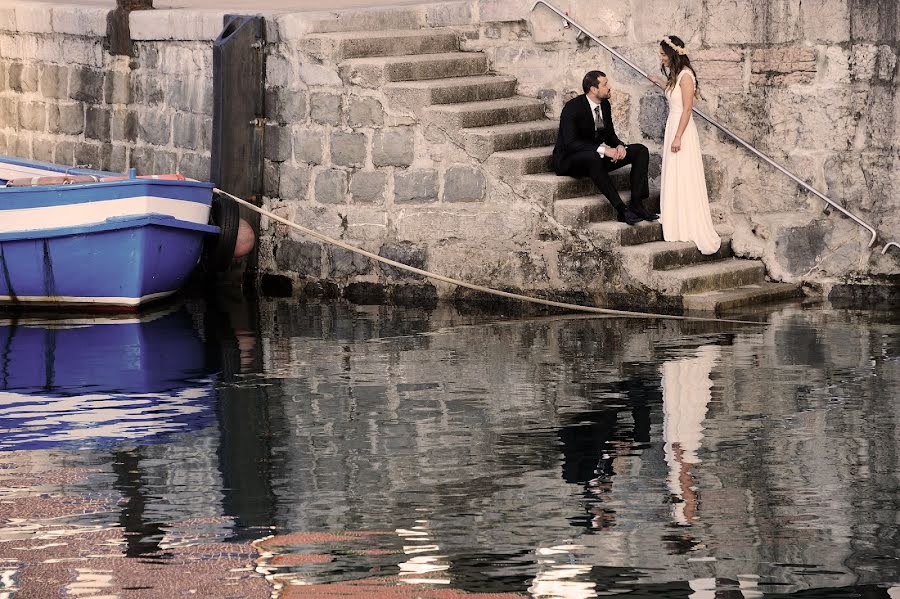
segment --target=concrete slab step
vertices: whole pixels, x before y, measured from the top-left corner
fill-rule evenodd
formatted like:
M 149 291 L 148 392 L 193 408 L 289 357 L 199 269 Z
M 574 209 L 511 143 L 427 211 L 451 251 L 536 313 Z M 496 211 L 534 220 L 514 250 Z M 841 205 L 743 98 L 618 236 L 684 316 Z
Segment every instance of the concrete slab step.
M 540 120 L 476 128 L 467 128 L 461 130 L 466 151 L 472 155 L 484 160 L 493 153 L 499 151 L 548 145 L 555 142 L 558 131 L 558 122 L 544 119 Z
M 515 94 L 517 81 L 515 77 L 495 75 L 481 75 L 479 76 L 397 82 L 388 83 L 383 86 L 383 90 L 393 102 L 397 102 L 415 110 L 433 105 L 483 101 L 510 97 Z
M 683 300 L 683 306 L 686 311 L 693 312 L 706 312 L 718 314 L 731 310 L 767 303 L 798 299 L 802 297 L 802 292 L 799 285 L 786 283 L 763 282 L 754 284 L 720 290 L 684 295 Z
M 565 176 L 558 176 L 554 173 L 540 173 L 522 176 L 521 180 L 525 187 L 526 193 L 532 198 L 545 203 L 570 198 L 595 194 L 598 190 L 591 180 L 585 177 L 581 178 L 576 178 Z M 610 174 L 614 184 L 620 193 L 629 187 L 629 168 L 624 168 Z
M 510 123 L 533 121 L 544 117 L 544 103 L 537 99 L 518 96 L 510 98 L 453 104 L 435 105 L 426 109 L 425 113 L 428 118 L 447 126 L 459 128 L 484 127 Z
M 693 293 L 699 293 L 749 285 L 763 283 L 765 275 L 765 267 L 761 261 L 732 258 L 709 263 L 687 266 L 658 272 L 656 277 L 658 290 L 667 295 L 681 295 Z
M 455 31 L 435 29 L 418 30 L 363 31 L 320 34 L 306 37 L 303 41 L 304 48 L 318 58 L 335 62 L 357 58 L 447 53 L 459 51 L 459 37 Z
M 732 257 L 731 239 L 723 236 L 721 247 L 717 253 L 710 255 L 701 254 L 695 244 L 690 242 L 672 242 L 660 241 L 622 248 L 623 253 L 627 259 L 632 260 L 648 270 L 666 270 L 696 264 L 724 259 Z
M 491 155 L 488 162 L 502 178 L 518 178 L 524 175 L 531 174 L 543 173 L 552 171 L 552 158 L 553 146 L 539 146 L 541 147 L 501 151 Z
M 662 240 L 662 228 L 658 221 L 652 222 L 642 222 L 635 225 L 629 225 L 615 221 L 590 223 L 587 229 L 589 233 L 611 241 L 622 246 L 629 246 Z
M 488 64 L 486 54 L 472 52 L 453 52 L 449 53 L 429 54 L 410 56 L 370 57 L 345 60 L 338 67 L 342 80 L 351 84 L 374 88 L 389 82 L 433 79 L 436 74 L 440 74 L 442 78 L 453 77 L 468 77 L 487 73 Z

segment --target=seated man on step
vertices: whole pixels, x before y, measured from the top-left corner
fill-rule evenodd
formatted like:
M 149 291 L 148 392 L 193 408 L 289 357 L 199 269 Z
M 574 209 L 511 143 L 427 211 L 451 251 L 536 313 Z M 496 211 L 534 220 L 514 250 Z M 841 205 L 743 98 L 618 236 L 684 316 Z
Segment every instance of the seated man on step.
M 606 75 L 600 71 L 590 71 L 585 76 L 582 83 L 584 93 L 567 102 L 561 113 L 559 131 L 553 154 L 554 170 L 558 176 L 589 177 L 616 210 L 619 221 L 633 225 L 643 220 L 650 221 L 658 219 L 657 215 L 645 209 L 642 201 L 649 196 L 648 172 L 649 158 L 648 148 L 641 144 L 625 144 L 617 137 L 613 124 L 609 99 L 611 89 Z M 609 172 L 631 163 L 630 182 L 632 198 L 630 206 L 626 206 L 612 182 Z

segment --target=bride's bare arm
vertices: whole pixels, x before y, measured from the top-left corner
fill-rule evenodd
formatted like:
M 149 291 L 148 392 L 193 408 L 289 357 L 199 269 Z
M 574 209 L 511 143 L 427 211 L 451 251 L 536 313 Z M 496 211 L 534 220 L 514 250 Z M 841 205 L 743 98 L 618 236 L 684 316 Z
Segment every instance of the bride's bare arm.
M 693 78 L 690 76 L 682 76 L 679 87 L 682 95 L 683 110 L 676 133 L 672 143 L 672 152 L 678 152 L 681 148 L 681 142 L 682 136 L 692 116 L 692 110 L 694 101 L 695 87 Z

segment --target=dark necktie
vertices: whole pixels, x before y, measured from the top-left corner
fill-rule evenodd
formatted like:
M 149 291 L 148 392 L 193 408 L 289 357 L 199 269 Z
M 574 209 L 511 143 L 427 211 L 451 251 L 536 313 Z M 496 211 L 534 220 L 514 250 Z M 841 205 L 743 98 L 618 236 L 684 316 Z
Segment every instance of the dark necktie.
M 594 109 L 595 117 L 595 137 L 600 138 L 604 129 L 604 125 L 602 116 L 600 106 L 596 106 Z

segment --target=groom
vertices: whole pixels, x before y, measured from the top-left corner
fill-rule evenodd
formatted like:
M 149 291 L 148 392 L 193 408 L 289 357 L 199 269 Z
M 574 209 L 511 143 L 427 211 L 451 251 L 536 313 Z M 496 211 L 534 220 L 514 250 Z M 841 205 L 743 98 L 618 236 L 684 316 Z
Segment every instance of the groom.
M 585 75 L 582 83 L 584 94 L 576 97 L 566 103 L 561 113 L 559 131 L 553 154 L 554 170 L 558 176 L 589 177 L 616 210 L 618 221 L 633 225 L 643 220 L 650 221 L 658 219 L 657 215 L 644 208 L 643 200 L 649 197 L 648 171 L 649 155 L 647 148 L 641 144 L 625 144 L 617 137 L 613 124 L 609 99 L 611 90 L 606 75 L 600 71 L 590 71 Z M 632 198 L 631 206 L 626 206 L 612 182 L 609 173 L 627 164 L 632 164 L 630 175 Z

